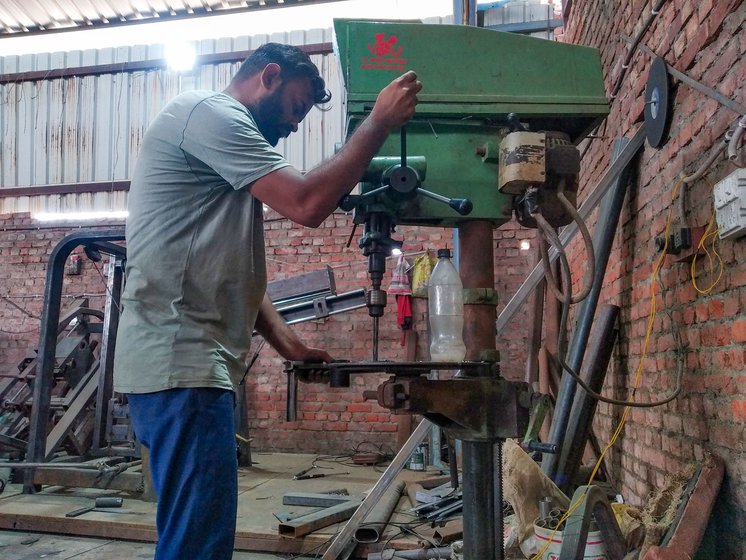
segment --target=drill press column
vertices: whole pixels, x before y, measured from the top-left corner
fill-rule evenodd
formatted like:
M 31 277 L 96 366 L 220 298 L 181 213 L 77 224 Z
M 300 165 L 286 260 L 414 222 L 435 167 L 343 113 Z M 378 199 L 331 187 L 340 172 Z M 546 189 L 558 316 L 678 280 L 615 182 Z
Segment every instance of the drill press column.
M 503 560 L 503 542 L 501 466 L 501 443 L 469 441 L 462 441 L 463 455 L 464 549 L 464 559 Z M 459 225 L 459 267 L 464 289 L 481 289 L 494 290 L 495 282 L 493 248 L 493 226 L 489 221 L 470 221 Z M 496 307 L 490 304 L 466 304 L 464 310 L 464 341 L 466 345 L 466 360 L 478 360 L 489 354 L 494 354 L 496 343 Z

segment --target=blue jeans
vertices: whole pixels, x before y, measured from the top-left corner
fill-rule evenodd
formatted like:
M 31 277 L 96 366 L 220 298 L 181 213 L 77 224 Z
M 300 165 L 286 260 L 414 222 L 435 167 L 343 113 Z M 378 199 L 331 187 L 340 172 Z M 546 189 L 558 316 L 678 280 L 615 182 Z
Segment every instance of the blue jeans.
M 233 553 L 237 506 L 237 461 L 234 422 L 234 395 L 232 391 L 206 388 L 168 390 L 145 394 L 128 394 L 132 423 L 137 438 L 149 450 L 152 479 L 158 497 L 157 520 L 158 541 L 154 560 L 230 560 Z

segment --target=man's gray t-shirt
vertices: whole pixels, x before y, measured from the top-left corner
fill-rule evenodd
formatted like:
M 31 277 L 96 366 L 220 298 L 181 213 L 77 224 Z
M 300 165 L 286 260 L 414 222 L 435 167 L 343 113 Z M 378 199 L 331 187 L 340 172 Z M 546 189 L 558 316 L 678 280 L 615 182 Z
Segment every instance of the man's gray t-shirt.
M 114 389 L 123 393 L 147 393 L 173 388 L 201 387 L 233 389 L 243 374 L 253 326 L 266 289 L 262 205 L 245 187 L 270 172 L 290 164 L 262 137 L 248 109 L 227 94 L 194 90 L 178 96 L 163 109 L 146 132 L 130 188 L 126 229 L 127 247 L 126 283 L 115 354 Z

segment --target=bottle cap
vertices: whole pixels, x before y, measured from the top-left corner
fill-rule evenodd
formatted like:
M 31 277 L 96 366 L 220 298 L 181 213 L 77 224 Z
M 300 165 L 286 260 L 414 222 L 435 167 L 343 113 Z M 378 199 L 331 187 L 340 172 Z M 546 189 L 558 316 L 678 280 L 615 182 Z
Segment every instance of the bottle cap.
M 437 252 L 437 257 L 440 258 L 445 257 L 450 259 L 451 255 L 450 249 L 445 248 L 447 249 L 439 249 Z

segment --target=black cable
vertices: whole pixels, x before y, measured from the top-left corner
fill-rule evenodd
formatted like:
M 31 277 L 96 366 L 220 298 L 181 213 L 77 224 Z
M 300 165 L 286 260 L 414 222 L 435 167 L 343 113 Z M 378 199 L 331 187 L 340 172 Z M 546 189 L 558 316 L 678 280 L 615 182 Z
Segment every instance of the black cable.
M 677 343 L 677 361 L 676 388 L 670 396 L 660 401 L 645 403 L 637 403 L 631 400 L 624 400 L 609 398 L 593 391 L 578 374 L 564 360 L 566 342 L 563 333 L 566 333 L 571 297 L 568 293 L 561 301 L 562 309 L 560 321 L 557 349 L 555 360 L 578 384 L 587 393 L 596 400 L 610 404 L 640 408 L 650 408 L 664 405 L 676 399 L 681 391 L 681 380 L 683 375 L 684 347 L 676 324 L 668 313 L 671 322 L 673 336 Z M 569 267 L 566 255 L 557 235 L 550 229 L 553 233 L 548 241 L 554 245 L 559 254 L 561 263 L 560 269 L 563 276 L 563 284 L 570 286 L 572 281 Z M 637 389 L 633 388 L 631 398 L 634 398 Z

